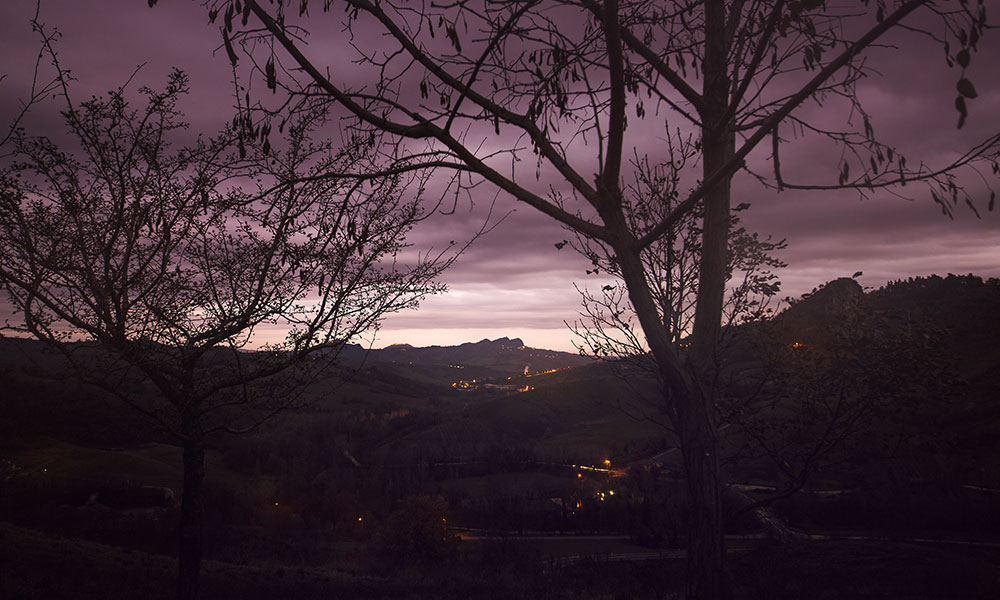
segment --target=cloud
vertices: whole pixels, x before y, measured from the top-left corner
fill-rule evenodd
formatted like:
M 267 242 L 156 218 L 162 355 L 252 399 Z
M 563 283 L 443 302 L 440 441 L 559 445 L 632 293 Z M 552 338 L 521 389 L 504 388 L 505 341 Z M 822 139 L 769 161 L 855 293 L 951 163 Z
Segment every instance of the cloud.
M 934 273 L 971 272 L 1000 277 L 1000 212 L 987 213 L 982 188 L 975 178 L 963 180 L 974 188 L 982 220 L 960 206 L 953 221 L 942 216 L 924 188 L 910 185 L 902 191 L 914 193 L 909 202 L 882 192 L 864 202 L 853 192 L 821 193 L 766 190 L 749 177 L 740 176 L 734 188 L 733 201 L 753 204 L 743 219 L 749 229 L 788 240 L 789 247 L 781 256 L 790 266 L 781 273 L 784 293 L 795 297 L 832 278 L 863 271 L 863 284 L 877 286 L 891 279 Z M 568 249 L 555 250 L 554 243 L 572 237 L 553 220 L 502 195 L 493 209 L 494 218 L 512 211 L 500 225 L 477 241 L 442 278 L 451 292 L 425 300 L 421 309 L 392 316 L 386 321 L 381 340 L 455 343 L 489 336 L 513 335 L 570 350 L 572 338 L 562 321 L 576 319 L 579 297 L 572 284 L 589 282 L 587 261 Z M 232 73 L 225 53 L 213 54 L 221 42 L 217 26 L 206 26 L 206 11 L 196 2 L 161 3 L 151 11 L 143 2 L 47 0 L 43 5 L 43 21 L 64 33 L 59 45 L 61 60 L 77 75 L 79 95 L 100 94 L 123 83 L 140 63 L 146 63 L 134 85 L 160 86 L 173 65 L 190 72 L 194 94 L 184 107 L 195 129 L 214 130 L 232 114 Z M 912 32 L 889 41 L 908 47 L 907 51 L 876 50 L 869 64 L 879 70 L 859 83 L 859 93 L 870 111 L 876 133 L 913 161 L 941 165 L 995 127 L 1000 108 L 1000 84 L 990 57 L 1000 55 L 1000 36 L 988 35 L 967 73 L 981 93 L 969 105 L 969 124 L 957 131 L 953 103 L 959 70 L 946 68 L 940 47 L 920 42 Z M 28 88 L 39 41 L 27 25 L 34 8 L 30 2 L 5 2 L 0 5 L 0 20 L 7 27 L 0 45 L 9 79 L 0 84 L 0 114 L 11 115 Z M 461 245 L 482 227 L 496 192 L 484 184 L 459 200 L 452 215 L 437 214 L 420 225 L 410 237 L 415 250 L 444 249 L 452 239 Z M 792 129 L 783 129 L 782 164 L 787 179 L 807 183 L 835 183 L 841 156 L 821 141 L 794 138 Z M 631 115 L 628 142 L 655 148 L 665 134 L 663 117 L 647 106 L 646 120 Z M 527 150 L 517 168 L 524 184 L 541 195 L 567 188 L 551 170 L 534 171 L 534 156 Z M 832 97 L 822 104 L 810 103 L 797 113 L 821 123 L 841 124 L 844 118 Z M 576 137 L 566 149 L 585 177 L 592 178 L 595 145 Z M 321 56 L 333 56 L 342 40 L 316 35 L 309 44 Z M 58 121 L 52 112 L 40 111 L 28 125 L 50 131 Z M 747 164 L 768 175 L 773 168 L 764 150 L 752 154 Z M 348 81 L 358 76 L 357 66 L 330 61 Z M 508 139 L 482 133 L 483 146 L 500 148 Z M 509 170 L 510 157 L 495 162 Z

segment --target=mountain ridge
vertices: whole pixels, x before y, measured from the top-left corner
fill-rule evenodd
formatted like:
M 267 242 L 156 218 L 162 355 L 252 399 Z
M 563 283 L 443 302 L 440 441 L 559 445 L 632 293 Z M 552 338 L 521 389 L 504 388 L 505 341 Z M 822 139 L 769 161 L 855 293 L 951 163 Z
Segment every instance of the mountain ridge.
M 418 347 L 407 344 L 395 344 L 379 349 L 367 349 L 357 344 L 348 344 L 341 350 L 340 358 L 345 361 L 357 361 L 367 363 L 389 363 L 419 365 L 448 365 L 458 367 L 497 367 L 509 371 L 541 371 L 590 364 L 594 359 L 579 354 L 538 348 L 527 347 L 520 338 L 501 337 L 493 340 L 485 339 L 475 342 L 467 342 L 453 346 L 443 346 L 437 345 Z

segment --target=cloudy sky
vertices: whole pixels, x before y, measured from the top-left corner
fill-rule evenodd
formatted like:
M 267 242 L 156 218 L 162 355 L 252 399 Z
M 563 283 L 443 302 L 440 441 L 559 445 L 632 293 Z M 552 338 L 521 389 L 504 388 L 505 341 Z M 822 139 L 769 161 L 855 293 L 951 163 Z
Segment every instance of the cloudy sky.
M 752 203 L 743 220 L 749 229 L 789 241 L 780 257 L 790 265 L 780 273 L 783 295 L 797 296 L 828 280 L 862 271 L 861 284 L 876 287 L 891 279 L 948 272 L 1000 276 L 1000 211 L 986 212 L 986 198 L 978 199 L 982 220 L 961 207 L 950 221 L 923 191 L 911 202 L 887 194 L 863 200 L 853 193 L 773 192 L 746 178 L 738 178 L 733 200 Z M 595 284 L 585 272 L 589 264 L 567 248 L 559 251 L 553 245 L 569 236 L 549 219 L 501 197 L 494 214 L 510 213 L 493 231 L 473 245 L 444 277 L 450 292 L 425 301 L 420 309 L 387 318 L 376 345 L 405 342 L 417 345 L 450 344 L 502 336 L 520 337 L 530 346 L 571 350 L 574 338 L 564 323 L 578 319 L 579 296 L 573 285 Z M 60 58 L 78 79 L 77 97 L 99 94 L 120 85 L 142 64 L 134 82 L 159 87 L 173 65 L 189 72 L 194 92 L 186 111 L 193 125 L 211 131 L 231 115 L 231 69 L 215 26 L 208 26 L 205 10 L 192 1 L 163 0 L 152 10 L 144 0 L 42 0 L 42 22 L 61 31 Z M 871 60 L 884 77 L 866 80 L 860 92 L 874 116 L 879 136 L 905 149 L 911 161 L 922 158 L 932 165 L 945 160 L 1000 124 L 1000 62 L 986 58 L 1000 53 L 1000 36 L 993 35 L 974 60 L 970 73 L 980 92 L 970 104 L 970 122 L 962 131 L 955 131 L 954 92 L 955 71 L 949 71 L 939 48 L 876 53 Z M 32 68 L 39 49 L 38 37 L 29 28 L 35 0 L 0 1 L 0 72 L 9 75 L 0 85 L 0 121 L 7 122 L 30 89 Z M 412 239 L 418 246 L 439 245 L 470 235 L 481 225 L 493 194 L 486 192 L 475 206 L 460 205 L 454 215 L 435 215 Z M 831 183 L 837 179 L 836 160 L 829 157 L 829 148 L 799 144 L 782 164 L 802 182 Z M 51 127 L 52 113 L 31 114 L 25 125 L 36 130 Z M 970 189 L 981 190 L 983 185 L 973 182 Z

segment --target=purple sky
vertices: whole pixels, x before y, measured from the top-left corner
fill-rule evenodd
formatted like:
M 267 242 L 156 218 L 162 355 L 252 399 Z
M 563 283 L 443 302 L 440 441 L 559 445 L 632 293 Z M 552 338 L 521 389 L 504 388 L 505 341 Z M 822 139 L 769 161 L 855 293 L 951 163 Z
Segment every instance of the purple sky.
M 923 191 L 913 203 L 884 194 L 862 202 L 855 193 L 772 192 L 745 177 L 737 179 L 734 200 L 753 204 L 743 219 L 749 229 L 788 240 L 789 247 L 780 256 L 790 265 L 781 272 L 783 295 L 797 296 L 830 279 L 862 271 L 861 284 L 877 287 L 890 279 L 947 272 L 1000 276 L 1000 212 L 987 213 L 985 197 L 978 200 L 982 220 L 960 207 L 953 221 L 944 217 Z M 572 350 L 573 337 L 563 322 L 576 320 L 580 299 L 572 284 L 586 284 L 588 263 L 568 249 L 556 250 L 553 244 L 568 237 L 554 222 L 525 206 L 501 197 L 497 212 L 513 211 L 504 223 L 474 245 L 444 277 L 450 293 L 429 299 L 417 310 L 388 317 L 376 346 L 405 341 L 416 345 L 451 344 L 501 336 L 520 337 L 530 346 Z M 43 22 L 62 31 L 60 58 L 77 77 L 76 97 L 102 93 L 123 83 L 141 62 L 146 64 L 136 77 L 137 84 L 161 85 L 172 65 L 188 71 L 194 92 L 185 109 L 192 124 L 211 132 L 231 114 L 231 70 L 224 52 L 215 52 L 221 41 L 216 27 L 207 25 L 206 11 L 195 2 L 162 0 L 152 11 L 144 0 L 43 0 Z M 869 79 L 859 91 L 874 116 L 876 130 L 882 139 L 907 148 L 910 160 L 942 161 L 998 125 L 1000 113 L 1000 63 L 987 57 L 1000 55 L 1000 36 L 993 36 L 974 58 L 970 73 L 981 96 L 970 103 L 970 121 L 962 131 L 955 131 L 954 92 L 955 71 L 947 70 L 941 51 L 880 53 L 871 58 L 885 77 Z M 35 0 L 7 0 L 0 4 L 0 69 L 10 76 L 0 84 L 0 121 L 7 122 L 30 87 L 30 71 L 38 51 L 38 38 L 29 28 Z M 493 193 L 485 190 L 475 208 L 459 205 L 456 215 L 434 217 L 412 236 L 417 245 L 443 244 L 470 235 L 480 224 Z M 836 156 L 820 145 L 799 145 L 782 159 L 789 180 L 828 183 L 836 180 Z M 54 118 L 42 110 L 27 121 L 28 128 L 45 128 Z

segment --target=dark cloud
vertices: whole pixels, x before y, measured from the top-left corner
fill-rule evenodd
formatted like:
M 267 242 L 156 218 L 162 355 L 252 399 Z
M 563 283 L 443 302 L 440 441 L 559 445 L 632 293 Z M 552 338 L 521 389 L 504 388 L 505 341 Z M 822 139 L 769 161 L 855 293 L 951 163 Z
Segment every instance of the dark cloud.
M 173 2 L 151 9 L 143 2 L 112 0 L 91 0 L 84 2 L 65 0 L 42 0 L 39 20 L 49 32 L 58 31 L 60 35 L 56 45 L 60 62 L 74 76 L 73 97 L 77 101 L 115 89 L 131 80 L 129 89 L 136 90 L 142 86 L 161 88 L 172 68 L 179 68 L 189 73 L 193 94 L 182 107 L 196 130 L 214 131 L 232 115 L 232 71 L 224 53 L 214 54 L 221 41 L 218 29 L 206 26 L 206 12 L 195 2 Z M 34 1 L 19 1 L 0 4 L 0 20 L 4 32 L 0 39 L 0 53 L 4 58 L 2 72 L 9 76 L 0 86 L 0 111 L 8 116 L 29 93 L 33 67 L 41 47 L 39 35 L 31 30 L 30 19 L 35 13 Z M 52 130 L 59 126 L 55 103 L 33 112 L 28 121 L 33 131 Z M 50 61 L 46 58 L 41 61 L 40 79 L 53 76 Z
M 863 271 L 862 284 L 876 286 L 894 278 L 950 272 L 1000 276 L 1000 217 L 985 211 L 986 197 L 975 196 L 982 220 L 960 206 L 953 221 L 941 215 L 924 189 L 908 185 L 911 201 L 883 193 L 863 201 L 853 192 L 820 193 L 766 190 L 747 176 L 737 181 L 733 200 L 753 204 L 743 218 L 749 229 L 788 240 L 789 248 L 781 256 L 790 266 L 781 273 L 784 294 L 796 296 L 830 279 Z M 554 222 L 526 206 L 501 197 L 494 206 L 493 219 L 513 210 L 504 221 L 470 247 L 443 279 L 451 292 L 428 299 L 420 310 L 390 317 L 378 342 L 450 343 L 504 335 L 522 337 L 528 344 L 571 349 L 573 337 L 562 322 L 575 320 L 580 299 L 572 284 L 601 284 L 585 273 L 588 263 L 569 249 L 556 250 L 554 244 L 570 236 Z M 224 52 L 214 54 L 221 40 L 216 26 L 208 26 L 205 11 L 197 2 L 161 2 L 151 11 L 144 2 L 44 0 L 42 22 L 61 31 L 60 58 L 77 75 L 79 97 L 102 93 L 123 83 L 139 64 L 145 63 L 134 85 L 160 86 L 172 66 L 190 72 L 194 93 L 184 108 L 195 129 L 214 130 L 231 115 L 232 72 Z M 940 47 L 912 43 L 914 34 L 905 33 L 893 41 L 911 49 L 905 52 L 877 50 L 869 64 L 879 72 L 859 83 L 859 93 L 871 112 L 876 133 L 910 158 L 934 165 L 945 163 L 995 126 L 1000 110 L 1000 72 L 990 57 L 1000 55 L 999 36 L 989 36 L 967 72 L 981 93 L 969 105 L 969 123 L 958 131 L 953 103 L 958 70 L 946 67 Z M 5 121 L 27 92 L 39 41 L 27 22 L 34 10 L 32 2 L 0 3 L 0 49 L 9 78 L 0 85 L 0 113 Z M 451 215 L 437 214 L 412 233 L 415 249 L 444 248 L 453 240 L 461 245 L 482 227 L 496 192 L 482 185 L 469 196 L 460 198 Z M 794 138 L 792 131 L 783 131 L 783 167 L 788 179 L 806 183 L 835 183 L 840 155 L 824 143 Z M 650 148 L 666 135 L 663 120 L 654 113 L 645 120 L 634 119 L 629 131 L 629 142 Z M 561 188 L 558 179 L 543 170 L 536 181 L 530 151 L 518 168 L 538 194 Z M 804 107 L 802 114 L 821 123 L 840 124 L 844 114 L 832 100 Z M 592 165 L 596 148 L 577 137 L 567 147 L 576 164 Z M 342 41 L 334 33 L 310 39 L 311 49 L 323 56 L 335 56 Z M 37 131 L 55 128 L 53 112 L 38 111 L 28 123 Z M 339 78 L 359 77 L 355 65 L 330 60 Z M 747 162 L 755 169 L 768 174 L 773 166 L 758 153 Z M 975 190 L 982 189 L 973 177 L 965 181 Z M 505 140 L 485 137 L 487 143 L 501 144 Z M 496 163 L 509 168 L 509 158 Z

